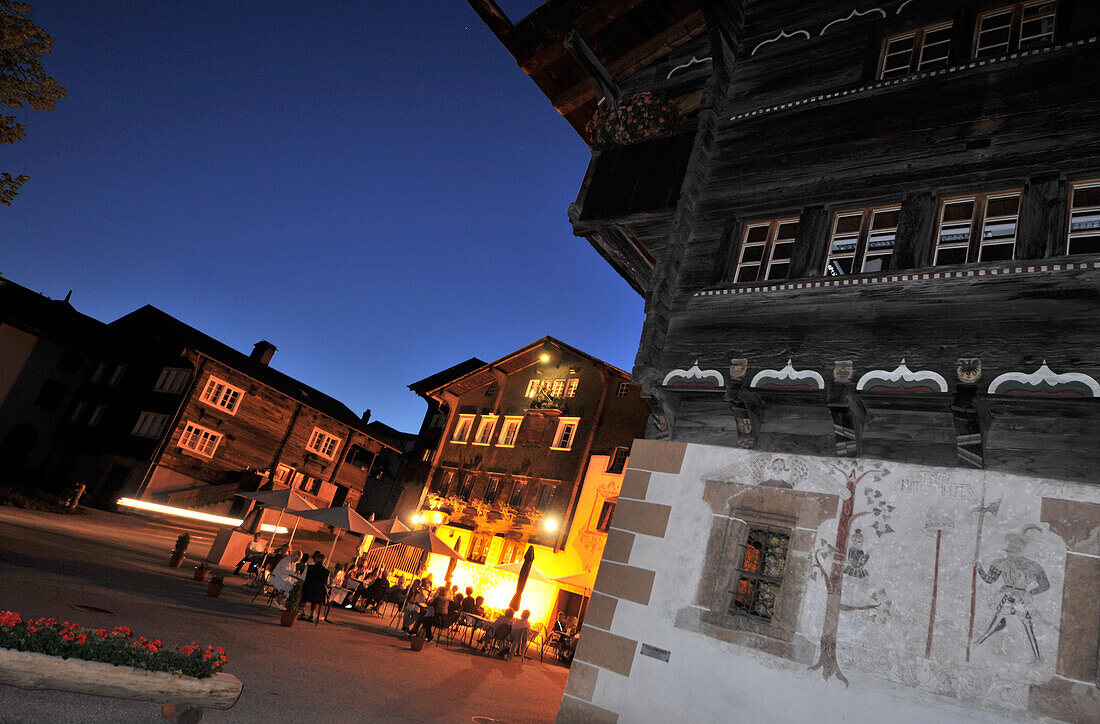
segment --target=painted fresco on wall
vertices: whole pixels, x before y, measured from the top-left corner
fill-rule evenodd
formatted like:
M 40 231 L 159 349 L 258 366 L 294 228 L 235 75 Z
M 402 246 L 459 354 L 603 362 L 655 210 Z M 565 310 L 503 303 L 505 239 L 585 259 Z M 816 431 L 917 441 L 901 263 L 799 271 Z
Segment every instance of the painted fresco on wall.
M 889 462 L 829 460 L 776 454 L 746 453 L 746 458 L 715 472 L 720 479 L 838 495 L 843 500 L 837 516 L 818 527 L 811 572 L 800 614 L 798 636 L 816 646 L 810 668 L 828 680 L 843 683 L 873 677 L 969 703 L 1005 709 L 1027 710 L 1029 687 L 1049 681 L 1055 673 L 1066 561 L 1066 543 L 1040 520 L 1043 497 L 1100 501 L 1100 491 L 1088 487 L 963 469 L 947 471 Z

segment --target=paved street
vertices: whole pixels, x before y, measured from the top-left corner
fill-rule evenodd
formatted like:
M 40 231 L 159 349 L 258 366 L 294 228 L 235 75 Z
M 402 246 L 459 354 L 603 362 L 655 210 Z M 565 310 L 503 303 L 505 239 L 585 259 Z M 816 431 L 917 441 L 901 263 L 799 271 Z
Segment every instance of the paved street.
M 93 511 L 81 516 L 59 516 L 0 507 L 0 609 L 16 610 L 28 617 L 51 616 L 91 626 L 129 625 L 135 633 L 175 644 L 194 641 L 224 646 L 230 658 L 226 670 L 244 681 L 244 694 L 233 710 L 207 712 L 204 722 L 255 722 L 268 720 L 293 722 L 468 721 L 545 722 L 554 719 L 569 670 L 537 659 L 504 661 L 473 654 L 460 645 L 430 644 L 421 652 L 412 652 L 404 639 L 389 632 L 382 619 L 339 610 L 319 626 L 298 622 L 291 630 L 279 626 L 277 609 L 250 602 L 240 577 L 228 576 L 226 590 L 218 600 L 205 597 L 205 585 L 191 580 L 193 561 L 176 570 L 165 564 L 179 527 L 132 516 Z M 0 685 L 0 722 L 161 722 L 158 705 L 57 692 L 30 692 Z M 211 541 L 213 529 L 192 528 L 191 556 L 204 555 Z M 89 613 L 72 608 L 81 605 L 109 610 L 110 614 Z

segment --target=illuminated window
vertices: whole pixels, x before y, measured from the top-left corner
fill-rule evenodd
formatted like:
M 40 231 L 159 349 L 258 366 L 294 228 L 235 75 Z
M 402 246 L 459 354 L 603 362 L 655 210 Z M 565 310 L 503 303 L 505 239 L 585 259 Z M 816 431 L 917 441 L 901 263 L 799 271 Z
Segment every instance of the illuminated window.
M 890 206 L 835 214 L 825 272 L 826 276 L 841 276 L 864 272 L 888 271 L 896 236 L 900 206 Z
M 521 560 L 524 554 L 524 549 L 525 543 L 521 541 L 506 541 L 502 549 L 499 565 L 506 565 Z
M 579 418 L 560 418 L 558 424 L 553 443 L 551 449 L 560 450 L 570 450 L 574 440 Z
M 748 282 L 787 279 L 791 255 L 798 226 L 798 219 L 785 219 L 761 223 L 747 224 L 743 235 L 740 252 L 734 275 L 734 282 Z
M 474 439 L 474 444 L 479 445 L 489 445 L 491 442 L 492 434 L 498 417 L 495 415 L 486 415 L 483 416 Z
M 523 417 L 521 416 L 509 416 L 504 419 L 497 445 L 504 447 L 510 447 L 514 446 Z
M 1100 252 L 1100 179 L 1087 182 L 1076 183 L 1071 186 L 1070 197 L 1070 219 L 1066 253 L 1073 254 Z
M 550 393 L 552 397 L 559 398 L 564 395 L 566 384 L 566 380 L 562 379 L 552 380 Z
M 422 457 L 423 462 L 428 462 L 429 464 L 432 460 L 434 455 L 434 450 L 430 448 L 424 450 Z
M 975 58 L 985 58 L 1003 55 L 1019 50 L 1027 50 L 1052 44 L 1054 37 L 1056 4 L 1055 0 L 1041 0 L 1037 2 L 1018 3 L 979 15 L 976 32 Z
M 153 388 L 155 392 L 173 393 L 173 394 L 181 392 L 185 387 L 190 376 L 190 370 L 182 368 L 163 367 L 159 377 Z
M 150 438 L 156 438 L 161 435 L 168 420 L 169 415 L 143 411 L 139 417 L 131 433 L 132 435 Z
M 437 473 L 436 481 L 432 492 L 445 497 L 449 492 L 454 476 L 454 470 L 442 470 Z
M 205 457 L 213 457 L 223 437 L 222 435 L 206 428 L 197 425 L 191 422 L 187 422 L 181 435 L 178 446 Z
M 325 458 L 330 460 L 334 459 L 338 447 L 342 440 L 320 429 L 315 427 L 306 446 L 306 450 L 313 452 Z
M 288 480 L 293 474 L 296 471 L 291 467 L 281 463 L 277 465 L 273 481 L 279 484 L 287 484 Z
M 597 520 L 596 530 L 605 533 L 609 530 L 616 504 L 616 501 L 603 501 L 599 516 Z
M 628 394 L 630 386 L 630 382 L 623 382 L 619 384 L 616 395 L 619 397 L 624 397 Z
M 947 66 L 953 30 L 953 24 L 949 22 L 889 38 L 885 41 L 879 75 L 883 79 L 898 77 L 922 71 L 933 70 Z
M 1021 193 L 1018 191 L 948 199 L 942 202 L 933 264 L 937 266 L 975 262 L 1011 260 L 1014 256 Z
M 458 444 L 463 444 L 468 441 L 476 415 L 461 415 L 454 430 L 451 441 Z
M 606 472 L 613 474 L 619 474 L 623 472 L 628 458 L 629 452 L 628 448 L 624 447 L 616 447 L 610 459 Z
M 765 528 L 749 528 L 743 545 L 740 563 L 736 570 L 735 583 L 728 611 L 730 615 L 748 615 L 767 620 L 772 619 L 776 600 L 779 592 L 785 567 L 790 538 L 789 532 L 781 532 Z
M 500 476 L 490 476 L 485 493 L 483 497 L 484 502 L 491 504 L 495 503 L 499 492 L 501 479 Z
M 474 563 L 483 564 L 487 562 L 488 553 L 492 542 L 493 536 L 490 534 L 475 534 L 472 540 L 468 560 Z
M 525 397 L 530 398 L 534 398 L 538 394 L 542 380 L 536 378 L 529 381 L 527 388 L 525 392 Z
M 565 397 L 575 397 L 579 383 L 579 379 L 569 379 L 566 385 L 565 392 Z
M 220 408 L 231 414 L 235 414 L 244 395 L 243 390 L 231 386 L 224 380 L 211 376 L 208 381 L 199 399 L 209 405 Z

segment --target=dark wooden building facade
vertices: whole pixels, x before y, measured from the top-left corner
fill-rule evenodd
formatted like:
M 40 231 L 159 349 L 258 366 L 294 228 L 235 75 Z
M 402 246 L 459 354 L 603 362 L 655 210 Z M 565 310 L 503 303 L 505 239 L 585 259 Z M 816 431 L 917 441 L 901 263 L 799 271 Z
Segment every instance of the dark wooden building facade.
M 685 630 L 730 642 L 729 657 L 745 646 L 804 663 L 831 679 L 845 665 L 864 671 L 885 671 L 881 705 L 904 711 L 907 686 L 944 697 L 943 702 L 1079 721 L 1100 717 L 1100 624 L 1094 604 L 1100 550 L 1083 540 L 1100 532 L 1097 486 L 1100 359 L 1094 333 L 1100 300 L 1100 4 L 1078 0 L 897 0 L 870 2 L 610 0 L 549 2 L 513 25 L 491 0 L 469 1 L 559 111 L 593 146 L 591 162 L 569 216 L 575 233 L 587 239 L 647 302 L 634 379 L 653 406 L 646 479 L 678 474 L 678 494 L 662 501 L 660 485 L 647 490 L 675 518 L 691 494 L 717 495 L 690 461 L 706 458 L 728 486 L 752 485 L 752 513 L 708 497 L 715 514 L 737 522 L 710 538 L 693 597 L 669 630 L 669 639 L 694 652 Z M 863 501 L 865 483 L 828 487 L 833 470 L 875 476 L 879 496 L 921 494 L 924 528 L 914 523 L 896 546 L 923 550 L 934 538 L 936 568 L 909 568 L 942 594 L 941 553 L 967 573 L 955 583 L 962 629 L 936 656 L 936 592 L 926 636 L 898 627 L 887 640 L 859 629 L 838 643 L 837 625 L 859 620 L 847 605 L 880 612 L 883 602 L 840 600 L 844 576 L 859 578 L 867 528 L 848 527 Z M 740 581 L 756 580 L 743 566 L 761 531 L 778 529 L 792 560 L 815 561 L 814 549 L 826 550 L 824 564 L 791 566 L 773 591 L 776 608 L 745 610 Z M 658 132 L 607 145 L 594 118 L 628 117 L 652 102 L 640 93 L 656 94 L 677 107 L 681 117 Z M 648 703 L 644 673 L 633 684 L 596 686 L 597 697 L 565 697 L 564 714 L 636 713 Z M 1003 540 L 1019 565 L 1024 555 L 1043 575 L 1015 572 L 1029 599 L 1011 613 L 983 561 Z M 587 655 L 592 666 L 634 678 L 619 656 L 636 630 L 609 620 Z M 1000 636 L 1046 662 L 1041 674 L 991 660 L 977 667 L 971 659 L 990 636 Z M 629 555 L 635 576 L 671 571 L 672 554 Z M 828 513 L 811 523 L 797 501 L 820 494 Z M 622 581 L 605 581 L 604 594 L 637 601 L 641 593 Z M 973 624 L 984 590 L 992 597 L 993 623 Z M 1034 632 L 1041 602 L 1051 623 L 1048 638 Z M 881 596 L 897 595 L 910 581 L 884 580 Z M 949 519 L 959 547 L 941 549 Z M 734 590 L 714 593 L 723 575 L 733 576 Z M 826 579 L 827 600 L 814 598 L 819 574 Z M 998 514 L 996 542 L 981 531 Z M 987 692 L 996 685 L 1013 692 L 997 702 Z M 743 567 L 714 578 L 730 558 Z M 953 493 L 970 502 L 948 514 Z M 651 612 L 668 608 L 645 592 Z M 803 635 L 822 629 L 821 643 Z

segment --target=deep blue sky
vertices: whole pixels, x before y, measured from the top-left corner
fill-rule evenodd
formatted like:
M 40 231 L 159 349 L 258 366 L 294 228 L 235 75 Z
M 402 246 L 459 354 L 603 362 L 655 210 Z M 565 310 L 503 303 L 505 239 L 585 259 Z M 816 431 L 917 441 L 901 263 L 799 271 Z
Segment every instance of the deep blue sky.
M 29 129 L 24 141 L 0 148 L 0 170 L 32 176 L 11 208 L 0 207 L 0 274 L 56 299 L 72 288 L 75 307 L 106 322 L 149 303 L 245 352 L 262 337 L 278 346 L 273 366 L 394 427 L 415 432 L 425 407 L 406 385 L 474 355 L 491 361 L 548 333 L 630 371 L 643 319 L 642 301 L 569 226 L 565 207 L 575 199 L 589 156 L 586 147 L 463 0 L 302 2 L 244 1 L 33 2 L 31 17 L 57 39 L 44 64 L 69 92 L 52 113 L 20 112 Z M 540 3 L 515 0 L 500 3 L 515 20 Z

